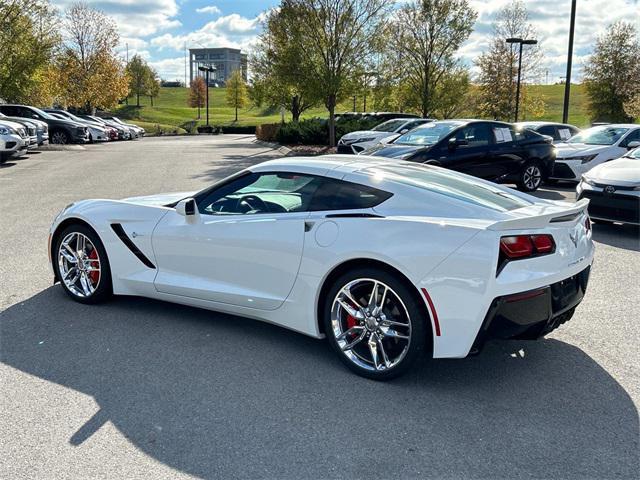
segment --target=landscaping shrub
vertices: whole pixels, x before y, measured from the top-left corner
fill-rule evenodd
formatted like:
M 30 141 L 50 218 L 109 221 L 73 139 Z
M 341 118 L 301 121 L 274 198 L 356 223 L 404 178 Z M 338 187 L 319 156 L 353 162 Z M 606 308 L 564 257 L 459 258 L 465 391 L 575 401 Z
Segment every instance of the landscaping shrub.
M 276 141 L 276 136 L 281 125 L 280 123 L 275 123 L 273 124 L 261 124 L 256 127 L 256 137 L 260 140 L 268 142 L 272 142 Z
M 250 134 L 252 135 L 256 133 L 256 126 L 239 126 L 223 125 L 221 126 L 217 126 L 215 127 L 221 134 L 223 130 L 227 134 Z
M 290 122 L 282 125 L 276 133 L 275 138 L 279 143 L 289 145 L 328 145 L 329 141 L 328 122 L 326 119 L 306 119 L 299 122 Z M 373 128 L 379 121 L 354 118 L 340 118 L 336 123 L 336 140 L 347 133 L 358 130 L 367 130 Z

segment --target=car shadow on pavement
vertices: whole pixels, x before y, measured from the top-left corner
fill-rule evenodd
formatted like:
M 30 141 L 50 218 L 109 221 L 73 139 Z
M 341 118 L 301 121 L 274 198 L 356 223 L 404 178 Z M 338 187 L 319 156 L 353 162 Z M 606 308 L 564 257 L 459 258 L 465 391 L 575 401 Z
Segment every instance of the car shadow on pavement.
M 346 370 L 325 343 L 261 322 L 151 300 L 123 297 L 99 306 L 86 306 L 70 301 L 59 287 L 52 287 L 0 313 L 1 362 L 24 372 L 92 396 L 100 407 L 92 417 L 79 422 L 68 443 L 79 446 L 109 421 L 137 448 L 174 469 L 204 478 L 395 478 L 520 477 L 569 478 L 638 477 L 639 415 L 629 395 L 599 364 L 575 346 L 556 340 L 490 343 L 480 356 L 461 360 L 423 361 L 408 375 L 391 382 L 380 383 L 360 378 Z
M 636 251 L 640 251 L 640 227 L 633 225 L 623 225 L 594 223 L 592 231 L 594 241 L 612 246 L 618 248 Z

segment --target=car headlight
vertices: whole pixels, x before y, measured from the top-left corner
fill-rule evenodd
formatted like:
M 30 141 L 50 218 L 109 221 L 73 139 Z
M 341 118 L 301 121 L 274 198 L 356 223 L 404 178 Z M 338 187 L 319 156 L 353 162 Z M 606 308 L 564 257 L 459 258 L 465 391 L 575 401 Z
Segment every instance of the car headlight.
M 354 143 L 358 143 L 369 142 L 375 140 L 375 137 L 363 137 L 365 138 L 360 138 L 355 141 Z
M 589 185 L 594 186 L 595 186 L 595 182 L 594 182 L 590 179 L 583 175 L 581 178 L 583 182 Z
M 582 164 L 590 162 L 592 160 L 597 157 L 597 154 L 591 154 L 593 155 L 576 156 L 563 158 L 557 160 L 573 161 L 580 160 Z
M 15 134 L 16 133 L 15 130 L 10 127 L 8 127 L 0 126 L 0 134 L 3 135 Z

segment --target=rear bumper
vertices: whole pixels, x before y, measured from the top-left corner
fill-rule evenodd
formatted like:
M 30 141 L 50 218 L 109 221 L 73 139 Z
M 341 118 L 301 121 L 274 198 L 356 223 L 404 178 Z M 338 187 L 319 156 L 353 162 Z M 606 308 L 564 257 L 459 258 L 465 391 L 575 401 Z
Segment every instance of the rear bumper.
M 531 340 L 539 338 L 550 332 L 571 318 L 574 309 L 582 300 L 586 291 L 591 266 L 568 278 L 544 287 L 524 292 L 497 297 L 492 302 L 477 336 L 470 353 L 477 353 L 488 339 L 512 339 Z

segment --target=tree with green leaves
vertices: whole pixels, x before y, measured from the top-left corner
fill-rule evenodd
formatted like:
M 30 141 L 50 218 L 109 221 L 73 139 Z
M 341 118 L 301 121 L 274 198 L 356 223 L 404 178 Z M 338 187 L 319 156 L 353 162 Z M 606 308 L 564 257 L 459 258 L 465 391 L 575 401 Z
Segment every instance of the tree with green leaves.
M 588 60 L 584 68 L 584 80 L 589 101 L 589 110 L 593 119 L 598 121 L 617 122 L 627 122 L 637 118 L 634 108 L 635 97 L 640 96 L 640 40 L 637 29 L 632 23 L 622 22 L 617 22 L 610 25 L 605 34 L 598 38 L 594 51 Z
M 147 94 L 150 99 L 150 103 L 153 108 L 153 100 L 159 95 L 161 83 L 158 77 L 157 71 L 153 67 L 149 66 L 147 68 Z
M 129 81 L 129 95 L 136 95 L 136 106 L 140 108 L 140 96 L 146 95 L 148 91 L 148 77 L 149 75 L 147 62 L 140 55 L 134 55 L 126 66 L 126 70 Z
M 301 56 L 299 70 L 309 88 L 315 90 L 322 100 L 329 113 L 329 142 L 332 147 L 336 145 L 335 124 L 335 109 L 338 103 L 348 92 L 348 82 L 374 49 L 374 40 L 379 37 L 386 12 L 392 7 L 392 3 L 384 0 L 281 0 L 277 15 L 288 40 L 297 42 Z
M 455 54 L 472 32 L 477 15 L 466 0 L 413 0 L 399 8 L 388 24 L 386 37 L 388 44 L 386 50 L 387 62 L 393 75 L 411 94 L 408 99 L 412 109 L 419 111 L 423 117 L 435 116 L 436 111 L 443 112 L 457 111 L 456 106 L 462 104 L 469 84 L 468 77 Z M 452 86 L 456 87 L 454 96 L 449 90 Z
M 226 81 L 226 100 L 227 104 L 235 109 L 235 121 L 238 122 L 238 109 L 242 108 L 246 105 L 248 98 L 246 85 L 240 69 L 235 69 Z
M 48 104 L 53 100 L 56 85 L 50 82 L 49 74 L 52 62 L 52 58 L 60 44 L 61 38 L 58 32 L 58 20 L 56 11 L 47 0 L 1 0 L 0 8 L 0 98 L 13 102 L 25 102 L 41 104 Z
M 505 6 L 497 13 L 493 26 L 493 36 L 488 50 L 482 53 L 475 62 L 480 71 L 475 83 L 479 84 L 476 108 L 480 116 L 513 122 L 515 115 L 519 45 L 506 43 L 506 38 L 537 39 L 537 34 L 530 21 L 527 9 L 522 1 L 516 0 Z M 539 76 L 542 53 L 539 45 L 527 45 L 523 47 L 522 59 L 520 100 L 520 111 L 524 113 L 523 118 L 528 114 L 534 117 L 544 114 L 544 100 L 527 89 L 527 84 Z
M 271 107 L 283 107 L 292 114 L 292 121 L 299 121 L 301 114 L 321 102 L 313 82 L 308 81 L 312 74 L 304 60 L 304 54 L 302 50 L 303 43 L 293 36 L 301 32 L 297 29 L 292 30 L 288 28 L 287 16 L 290 11 L 282 13 L 278 10 L 272 10 L 267 15 L 263 25 L 263 32 L 260 36 L 256 47 L 250 58 L 252 70 L 252 83 L 250 91 L 251 100 L 255 105 L 260 106 L 264 103 Z

